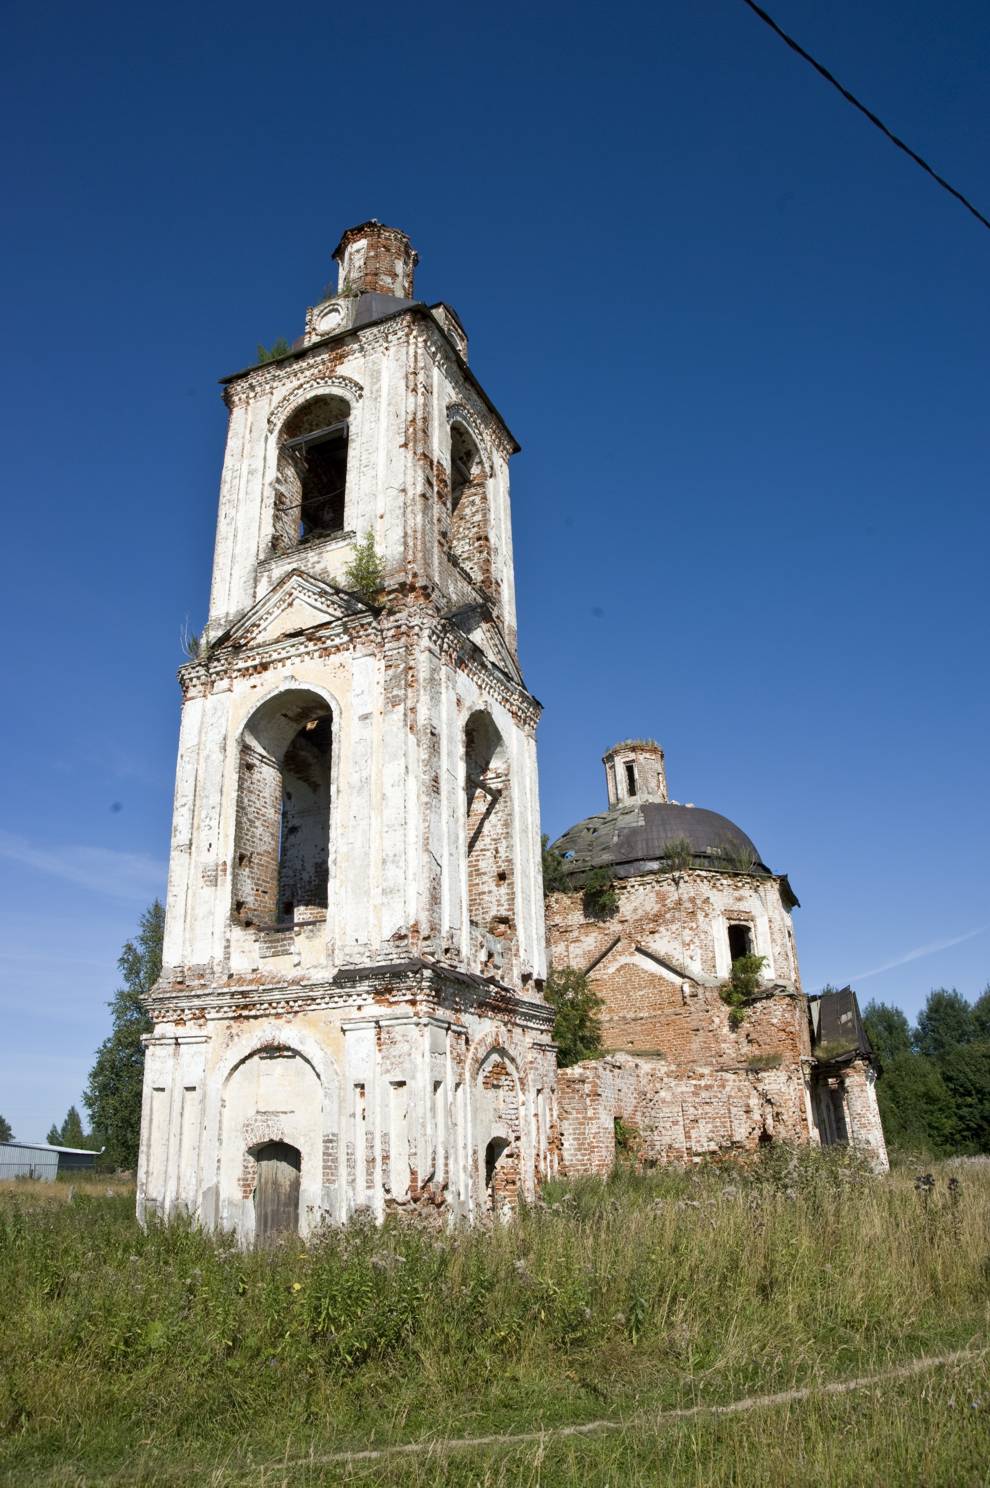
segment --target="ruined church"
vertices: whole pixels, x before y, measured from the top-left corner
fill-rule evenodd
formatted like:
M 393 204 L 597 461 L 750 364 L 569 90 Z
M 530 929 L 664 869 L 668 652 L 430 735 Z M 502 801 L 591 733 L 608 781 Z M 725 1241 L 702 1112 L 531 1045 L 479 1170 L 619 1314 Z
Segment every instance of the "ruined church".
M 525 686 L 517 651 L 508 467 L 517 442 L 468 363 L 468 336 L 452 308 L 414 299 L 415 252 L 404 233 L 372 221 L 346 231 L 337 247 L 338 291 L 311 309 L 295 346 L 223 380 L 229 416 L 207 627 L 180 675 L 182 702 L 162 973 L 150 997 L 138 1180 L 138 1215 L 185 1213 L 250 1245 L 344 1221 L 357 1212 L 472 1219 L 507 1213 L 553 1172 L 606 1172 L 616 1157 L 616 1132 L 636 1130 L 645 1160 L 687 1161 L 776 1139 L 851 1142 L 885 1163 L 869 1051 L 852 994 L 827 1009 L 803 997 L 790 922 L 791 888 L 722 817 L 669 803 L 659 747 L 625 744 L 606 757 L 610 808 L 560 839 L 567 888 L 549 897 L 549 945 L 554 962 L 586 971 L 603 998 L 607 1057 L 559 1072 L 545 987 L 548 941 L 542 880 L 535 733 L 541 707 Z M 717 988 L 744 946 L 767 956 L 767 983 L 737 1029 Z M 601 865 L 618 885 L 610 914 L 589 910 L 581 885 Z

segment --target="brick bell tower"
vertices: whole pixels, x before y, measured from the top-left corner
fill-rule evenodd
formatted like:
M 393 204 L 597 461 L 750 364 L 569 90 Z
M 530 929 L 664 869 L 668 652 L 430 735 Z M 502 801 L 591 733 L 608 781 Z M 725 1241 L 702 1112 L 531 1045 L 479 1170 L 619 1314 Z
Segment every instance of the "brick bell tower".
M 289 353 L 223 380 L 230 421 L 222 476 L 209 619 L 197 656 L 179 671 L 183 695 L 162 977 L 151 995 L 138 1182 L 139 1216 L 186 1210 L 206 1226 L 234 1230 L 245 1245 L 342 1221 L 355 1211 L 429 1211 L 474 1217 L 506 1209 L 556 1166 L 555 1060 L 549 1012 L 540 993 L 545 972 L 535 732 L 540 707 L 524 686 L 517 658 L 508 461 L 519 446 L 467 363 L 467 336 L 451 308 L 414 299 L 415 252 L 405 234 L 374 221 L 347 230 L 338 245 L 339 292 L 307 311 L 304 334 Z M 381 588 L 355 582 L 355 550 L 370 540 L 382 564 Z

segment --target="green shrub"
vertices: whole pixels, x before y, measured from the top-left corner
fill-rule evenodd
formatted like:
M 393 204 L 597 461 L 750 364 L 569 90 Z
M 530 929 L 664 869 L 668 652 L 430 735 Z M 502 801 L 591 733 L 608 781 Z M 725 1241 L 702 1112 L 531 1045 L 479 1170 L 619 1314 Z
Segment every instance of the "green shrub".
M 613 874 L 610 868 L 600 867 L 588 871 L 582 879 L 583 907 L 586 917 L 598 919 L 608 918 L 617 911 L 619 901 Z
M 559 970 L 551 970 L 544 988 L 544 994 L 555 1015 L 553 1035 L 558 1051 L 558 1065 L 562 1068 L 602 1054 L 600 1014 L 602 1000 L 594 991 L 586 974 L 574 968 L 563 968 Z
M 345 572 L 344 578 L 348 589 L 355 593 L 368 603 L 378 602 L 384 584 L 385 574 L 385 565 L 383 559 L 377 553 L 373 533 L 369 530 L 362 541 L 355 546 L 354 555 Z
M 763 996 L 762 971 L 766 957 L 751 954 L 736 958 L 733 962 L 730 977 L 719 988 L 721 998 L 730 1008 L 729 1021 L 732 1028 L 738 1028 L 744 1020 L 746 1009 Z

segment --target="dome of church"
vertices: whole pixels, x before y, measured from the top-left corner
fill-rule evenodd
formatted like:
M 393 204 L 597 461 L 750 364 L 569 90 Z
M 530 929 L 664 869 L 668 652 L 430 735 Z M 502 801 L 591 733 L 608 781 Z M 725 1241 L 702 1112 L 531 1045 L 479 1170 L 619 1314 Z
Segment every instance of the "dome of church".
M 682 860 L 690 850 L 691 861 L 680 866 L 735 869 L 771 876 L 752 841 L 741 829 L 725 817 L 713 811 L 663 800 L 627 798 L 606 811 L 579 822 L 553 844 L 553 850 L 565 856 L 565 870 L 576 875 L 597 867 L 610 867 L 618 878 L 660 870 L 673 853 Z

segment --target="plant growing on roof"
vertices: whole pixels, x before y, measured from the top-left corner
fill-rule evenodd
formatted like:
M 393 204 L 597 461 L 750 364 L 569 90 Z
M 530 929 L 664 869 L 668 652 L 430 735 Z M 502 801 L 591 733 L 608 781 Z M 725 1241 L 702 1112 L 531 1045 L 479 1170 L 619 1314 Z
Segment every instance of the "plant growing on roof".
M 348 588 L 368 603 L 377 602 L 384 584 L 385 572 L 385 562 L 376 551 L 373 532 L 369 529 L 362 541 L 355 546 L 353 558 L 345 570 L 344 578 Z
M 601 919 L 609 917 L 617 911 L 619 901 L 612 870 L 607 867 L 598 867 L 590 870 L 585 874 L 582 883 L 584 913 L 589 918 Z
M 184 652 L 189 660 L 207 661 L 210 649 L 205 628 L 201 634 L 191 630 L 187 619 L 180 630 L 180 643 Z
M 257 346 L 257 362 L 262 365 L 289 355 L 292 349 L 289 343 L 284 337 L 279 337 L 273 344 L 271 348 L 266 348 L 261 342 Z
M 716 866 L 728 872 L 751 873 L 757 865 L 757 859 L 753 849 L 740 845 L 736 846 L 722 845 L 711 850 L 711 856 Z
M 689 839 L 682 837 L 672 839 L 665 845 L 661 865 L 661 871 L 672 874 L 681 874 L 693 865 L 695 853 Z
M 719 986 L 720 999 L 729 1006 L 729 1022 L 733 1029 L 738 1028 L 744 1019 L 746 1011 L 752 1004 L 763 997 L 762 971 L 766 958 L 760 955 L 749 954 L 734 959 L 729 978 Z

